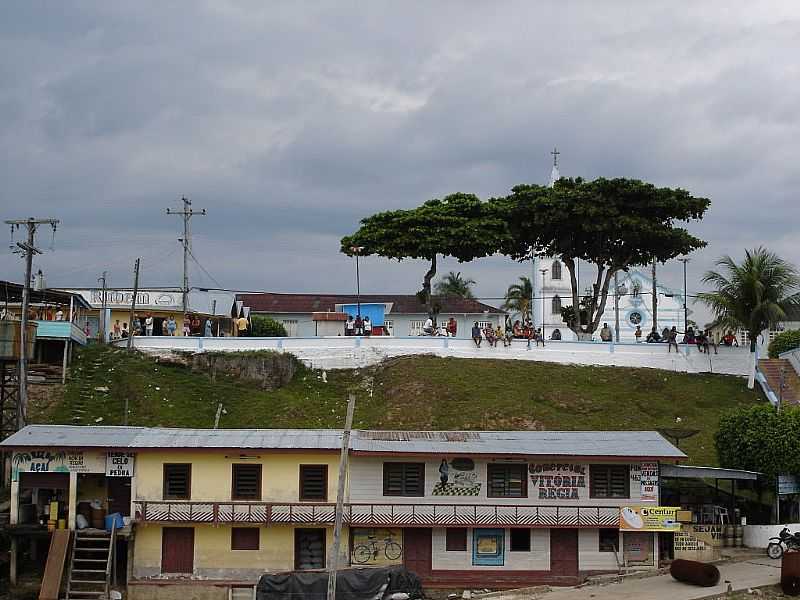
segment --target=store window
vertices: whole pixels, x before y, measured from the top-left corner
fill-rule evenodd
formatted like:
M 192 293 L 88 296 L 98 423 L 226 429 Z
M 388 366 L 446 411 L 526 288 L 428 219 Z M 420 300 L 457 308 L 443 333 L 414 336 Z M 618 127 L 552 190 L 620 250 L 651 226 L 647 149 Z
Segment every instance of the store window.
M 531 548 L 531 530 L 526 528 L 512 528 L 510 531 L 510 552 L 530 552 Z
M 504 529 L 475 529 L 473 532 L 473 565 L 486 566 L 504 566 Z
M 261 477 L 262 469 L 261 465 L 253 464 L 234 464 L 232 467 L 232 500 L 261 500 Z
M 300 501 L 312 501 L 327 502 L 328 473 L 328 465 L 300 465 Z
M 191 464 L 164 464 L 163 471 L 163 500 L 189 500 L 191 496 Z
M 629 498 L 629 465 L 590 465 L 590 498 Z
M 383 464 L 383 496 L 396 496 L 419 497 L 424 496 L 424 463 L 406 463 L 392 462 Z
M 467 551 L 467 528 L 446 528 L 446 551 L 451 552 Z
M 489 464 L 487 471 L 487 483 L 488 497 L 497 498 L 522 498 L 527 497 L 527 464 Z

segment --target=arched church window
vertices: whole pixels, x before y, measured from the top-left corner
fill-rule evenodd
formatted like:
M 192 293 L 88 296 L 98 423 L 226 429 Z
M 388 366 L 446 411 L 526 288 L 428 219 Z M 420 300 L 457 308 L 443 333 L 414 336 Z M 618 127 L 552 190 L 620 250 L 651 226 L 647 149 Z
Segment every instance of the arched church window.
M 562 280 L 562 266 L 560 262 L 556 260 L 552 263 L 551 270 L 551 276 L 553 280 Z
M 552 314 L 560 315 L 562 306 L 561 298 L 556 294 L 552 299 L 552 308 L 551 310 Z

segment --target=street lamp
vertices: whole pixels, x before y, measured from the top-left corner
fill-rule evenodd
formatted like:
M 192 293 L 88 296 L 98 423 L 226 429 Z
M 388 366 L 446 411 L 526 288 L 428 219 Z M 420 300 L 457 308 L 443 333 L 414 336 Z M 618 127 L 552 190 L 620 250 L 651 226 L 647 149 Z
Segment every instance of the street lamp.
M 688 327 L 688 319 L 687 296 L 687 264 L 690 260 L 690 257 L 677 259 L 683 263 L 684 295 L 683 293 L 684 322 L 684 331 L 687 331 Z
M 363 251 L 364 247 L 362 246 L 352 246 L 350 249 L 355 256 L 356 262 L 356 272 L 357 294 L 357 317 L 360 318 L 361 317 L 360 308 L 360 283 L 359 260 L 359 254 Z
M 539 270 L 542 276 L 542 339 L 544 342 L 545 334 L 545 315 L 546 305 L 544 293 L 545 283 L 545 275 L 549 269 L 543 268 Z
M 618 274 L 616 271 L 614 276 L 615 280 L 615 339 L 618 344 L 620 341 L 620 333 L 619 310 L 619 295 L 626 295 L 628 291 L 624 283 L 620 286 L 618 283 Z

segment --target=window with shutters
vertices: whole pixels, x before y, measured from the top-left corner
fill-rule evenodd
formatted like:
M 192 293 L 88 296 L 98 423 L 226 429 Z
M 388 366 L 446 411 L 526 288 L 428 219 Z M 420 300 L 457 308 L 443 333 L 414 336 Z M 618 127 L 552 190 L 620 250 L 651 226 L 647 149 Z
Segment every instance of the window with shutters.
M 515 552 L 530 552 L 531 548 L 531 529 L 515 528 L 510 529 L 510 551 Z
M 384 464 L 383 496 L 397 496 L 420 497 L 424 496 L 424 463 L 406 463 L 393 462 Z
M 489 464 L 487 471 L 487 497 L 506 498 L 522 498 L 527 497 L 527 465 L 523 464 Z
M 164 464 L 163 471 L 163 500 L 189 500 L 191 496 L 191 464 Z
M 467 549 L 467 528 L 446 528 L 446 551 L 450 552 L 457 551 L 461 551 L 465 552 Z
M 300 465 L 300 501 L 316 501 L 327 502 L 328 470 L 328 465 Z
M 590 498 L 629 498 L 629 465 L 590 465 Z
M 552 262 L 551 269 L 551 280 L 562 280 L 562 266 L 560 262 L 556 260 Z
M 260 529 L 256 527 L 235 527 L 231 529 L 231 550 L 259 550 L 260 546 Z
M 262 466 L 257 464 L 234 464 L 232 467 L 232 500 L 261 500 L 261 480 Z
M 551 313 L 555 315 L 561 315 L 562 303 L 560 296 L 556 295 L 552 298 L 551 305 Z

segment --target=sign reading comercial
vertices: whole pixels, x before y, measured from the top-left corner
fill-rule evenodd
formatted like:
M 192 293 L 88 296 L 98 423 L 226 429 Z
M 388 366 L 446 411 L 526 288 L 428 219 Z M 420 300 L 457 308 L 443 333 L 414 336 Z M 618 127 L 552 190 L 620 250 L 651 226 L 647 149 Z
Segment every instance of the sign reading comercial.
M 656 506 L 654 507 L 622 507 L 620 510 L 620 530 L 629 531 L 679 531 L 681 526 L 677 519 L 677 512 L 680 507 L 664 507 Z
M 109 452 L 106 459 L 106 476 L 111 477 L 132 477 L 134 473 L 135 455 L 131 453 Z

